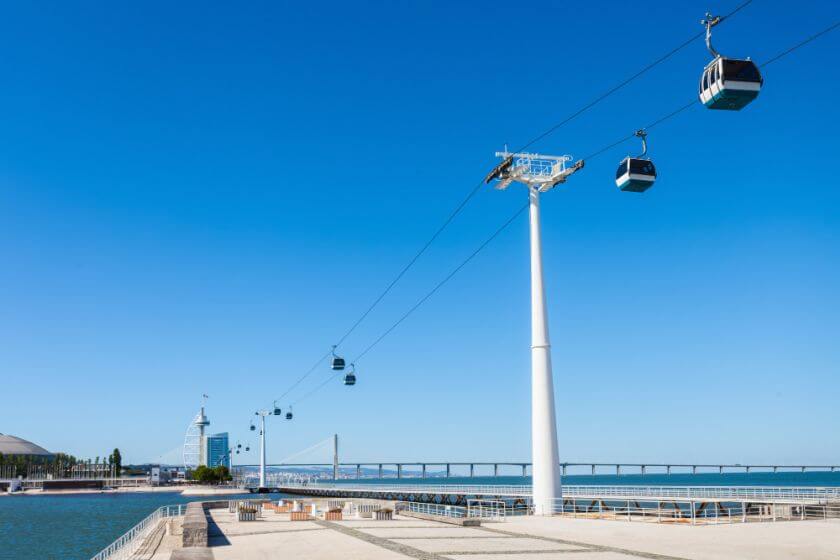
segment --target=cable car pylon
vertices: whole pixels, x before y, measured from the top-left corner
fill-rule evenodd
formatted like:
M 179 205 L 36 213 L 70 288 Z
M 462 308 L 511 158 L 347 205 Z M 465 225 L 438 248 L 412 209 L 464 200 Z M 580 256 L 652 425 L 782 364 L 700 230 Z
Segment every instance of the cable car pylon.
M 557 499 L 562 497 L 553 380 L 542 262 L 540 226 L 539 195 L 567 181 L 572 174 L 583 168 L 585 162 L 581 160 L 567 167 L 573 158 L 567 155 L 557 156 L 523 153 L 510 153 L 506 150 L 495 154 L 503 160 L 485 178 L 486 183 L 497 180 L 496 188 L 503 191 L 513 182 L 524 184 L 529 192 L 530 226 L 532 337 L 531 353 L 532 365 L 532 428 L 533 502 L 536 515 L 551 515 Z

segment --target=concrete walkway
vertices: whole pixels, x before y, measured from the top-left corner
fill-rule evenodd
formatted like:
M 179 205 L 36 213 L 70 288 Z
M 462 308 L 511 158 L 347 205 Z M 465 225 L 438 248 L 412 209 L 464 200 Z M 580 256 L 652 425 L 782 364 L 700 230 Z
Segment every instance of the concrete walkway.
M 211 510 L 210 549 L 215 560 L 257 560 L 279 558 L 306 558 L 312 560 L 475 560 L 630 560 L 641 558 L 665 560 L 787 559 L 792 558 L 837 560 L 840 556 L 840 520 L 694 526 L 674 526 L 662 524 L 580 519 L 529 517 L 510 518 L 504 523 L 486 523 L 479 527 L 464 527 L 398 516 L 392 521 L 357 519 L 336 522 L 310 521 L 291 522 L 288 515 L 266 512 L 257 522 L 239 522 L 226 510 Z M 168 546 L 165 538 L 154 559 L 166 560 Z

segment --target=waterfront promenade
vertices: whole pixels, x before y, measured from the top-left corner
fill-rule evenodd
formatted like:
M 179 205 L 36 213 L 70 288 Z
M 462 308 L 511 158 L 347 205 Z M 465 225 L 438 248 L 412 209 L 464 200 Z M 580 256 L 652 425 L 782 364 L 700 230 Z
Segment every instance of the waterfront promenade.
M 502 522 L 482 522 L 481 527 L 466 527 L 396 515 L 390 522 L 370 519 L 290 521 L 288 514 L 267 514 L 255 522 L 238 522 L 227 509 L 212 509 L 208 511 L 209 529 L 209 546 L 203 558 L 255 560 L 278 558 L 306 558 L 310 560 L 395 560 L 411 558 L 425 560 L 539 560 L 614 560 L 639 558 L 709 560 L 744 559 L 768 560 L 788 558 L 835 559 L 840 548 L 840 520 L 688 526 L 552 517 L 511 517 Z M 168 560 L 178 547 L 178 536 L 167 535 L 143 552 L 143 560 Z

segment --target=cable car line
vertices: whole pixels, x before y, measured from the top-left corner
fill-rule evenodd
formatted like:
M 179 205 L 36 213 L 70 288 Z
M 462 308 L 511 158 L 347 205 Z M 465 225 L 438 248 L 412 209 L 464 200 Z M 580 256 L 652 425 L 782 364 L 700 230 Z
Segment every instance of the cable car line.
M 782 52 L 760 65 L 763 68 L 773 63 L 823 35 L 828 33 L 840 26 L 840 21 L 837 21 L 828 27 L 814 34 L 788 49 Z
M 363 357 L 429 298 L 475 256 L 489 244 L 494 238 L 511 224 L 517 216 L 527 208 L 527 204 L 521 208 L 498 229 L 464 261 L 430 291 L 355 358 L 354 363 L 358 361 Z M 765 67 L 775 62 L 814 40 L 840 26 L 840 20 L 773 57 L 759 66 Z M 641 131 L 649 130 L 691 108 L 697 106 L 697 99 L 693 97 L 688 103 L 660 117 L 641 129 Z M 587 160 L 594 158 L 615 147 L 638 136 L 639 130 L 605 146 L 582 159 Z M 332 375 L 297 400 L 296 404 L 312 396 L 334 379 L 337 375 Z
M 774 56 L 765 62 L 758 65 L 759 68 L 764 68 L 797 50 L 818 38 L 840 27 L 840 20 L 827 27 Z M 692 107 L 697 106 L 697 99 L 693 97 L 689 102 L 677 109 L 657 119 L 643 128 L 643 130 L 649 130 L 662 123 L 674 117 Z M 632 140 L 635 136 L 635 132 L 615 141 L 582 158 L 584 161 L 592 159 L 617 146 L 627 141 Z
M 485 248 L 521 214 L 529 207 L 528 202 L 520 208 L 475 250 L 446 276 L 440 281 L 416 303 L 357 356 L 353 361 L 355 363 L 361 359 L 419 307 L 424 303 L 445 284 L 450 280 L 466 265 Z
M 477 183 L 468 193 L 466 197 L 460 202 L 427 241 L 396 275 L 361 315 L 339 339 L 333 347 L 332 355 L 338 358 L 334 352 L 336 348 L 342 345 L 346 340 L 379 304 L 460 213 L 469 202 L 481 189 L 486 181 L 482 180 Z M 705 30 L 696 34 L 647 65 L 631 76 L 614 86 L 559 122 L 530 140 L 513 152 L 523 151 L 537 142 L 552 134 L 560 128 L 595 106 L 653 68 L 666 60 L 705 34 Z M 287 395 L 314 372 L 323 360 L 330 356 L 328 352 L 277 399 L 280 400 Z M 753 0 L 746 0 L 720 19 L 721 23 L 752 3 Z
M 528 141 L 513 152 L 520 152 L 548 136 L 566 124 L 582 114 L 675 54 L 705 34 L 705 30 L 696 34 L 647 65 L 634 74 L 597 97 L 555 125 Z M 481 181 L 469 192 L 467 196 L 454 210 L 427 242 L 386 287 L 383 291 L 339 340 L 335 346 L 340 346 L 346 339 L 381 301 L 385 296 L 446 228 L 480 189 L 485 181 Z M 752 3 L 753 0 L 746 0 L 725 16 L 720 16 L 720 24 L 724 21 Z
M 366 348 L 359 354 L 354 363 L 363 357 L 427 300 L 497 236 L 502 231 L 508 227 L 518 215 L 526 209 L 527 204 L 519 210 L 474 252 Z M 342 343 L 364 319 L 434 241 L 478 191 L 485 181 L 481 181 L 467 196 L 410 262 L 400 272 L 382 293 L 340 340 Z M 812 35 L 757 66 L 761 68 L 768 66 L 822 36 L 840 27 L 840 20 Z M 657 119 L 641 130 L 648 130 L 678 115 L 697 103 L 694 97 L 690 102 Z M 594 152 L 582 159 L 591 159 L 598 156 L 612 148 L 637 136 L 635 132 Z M 303 376 L 290 387 L 283 396 L 289 393 L 316 369 L 333 352 L 328 352 Z M 301 402 L 317 392 L 335 378 L 332 374 L 320 384 L 298 399 L 294 404 Z M 556 125 L 524 146 L 526 147 L 546 136 L 590 107 L 587 107 L 562 123 Z M 726 19 L 753 1 L 748 0 L 719 21 Z M 353 383 L 348 383 L 345 376 L 345 384 L 351 385 L 355 383 L 355 375 L 353 375 Z M 635 76 L 631 80 L 650 69 L 646 68 Z M 702 33 L 691 39 L 693 40 L 702 35 Z M 619 85 L 615 90 L 621 89 Z
M 505 222 L 498 228 L 480 245 L 457 266 L 453 269 L 396 321 L 358 355 L 352 362 L 354 364 L 360 360 L 424 303 L 451 279 L 499 235 L 513 223 L 518 216 L 528 209 L 529 204 L 527 203 L 521 207 Z M 314 394 L 334 379 L 339 374 L 333 374 L 300 398 L 294 404 L 301 402 Z
M 563 120 L 543 132 L 520 148 L 513 151 L 518 152 L 523 151 L 538 141 L 548 136 L 584 112 L 593 107 L 608 97 L 672 56 L 696 40 L 704 36 L 707 32 L 704 30 L 694 35 L 653 62 L 649 64 L 622 82 L 615 86 Z M 729 13 L 723 16 L 719 16 L 718 24 L 723 22 L 753 2 L 753 0 L 746 0 Z

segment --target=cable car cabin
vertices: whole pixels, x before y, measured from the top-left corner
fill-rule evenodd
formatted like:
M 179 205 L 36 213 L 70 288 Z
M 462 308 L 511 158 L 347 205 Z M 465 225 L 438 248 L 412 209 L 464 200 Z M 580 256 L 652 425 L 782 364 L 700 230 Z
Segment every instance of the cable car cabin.
M 706 66 L 700 81 L 699 96 L 701 102 L 709 109 L 732 110 L 740 110 L 758 96 L 760 89 L 763 84 L 763 79 L 756 64 L 750 60 L 729 59 L 719 56 Z
M 286 420 L 291 420 L 293 419 L 293 415 L 292 412 L 287 412 L 285 416 Z
M 273 411 L 273 415 L 281 416 L 281 409 L 277 407 L 274 407 Z
M 334 357 L 333 361 L 332 362 L 332 369 L 338 371 L 343 370 L 345 367 L 345 362 L 344 358 L 338 357 Z
M 656 178 L 656 171 L 652 160 L 627 157 L 619 164 L 616 174 L 616 183 L 620 190 L 627 192 L 643 192 L 652 186 Z
M 344 384 L 350 386 L 355 385 L 356 381 L 356 376 L 352 373 L 348 373 L 347 375 L 346 373 L 344 380 Z

